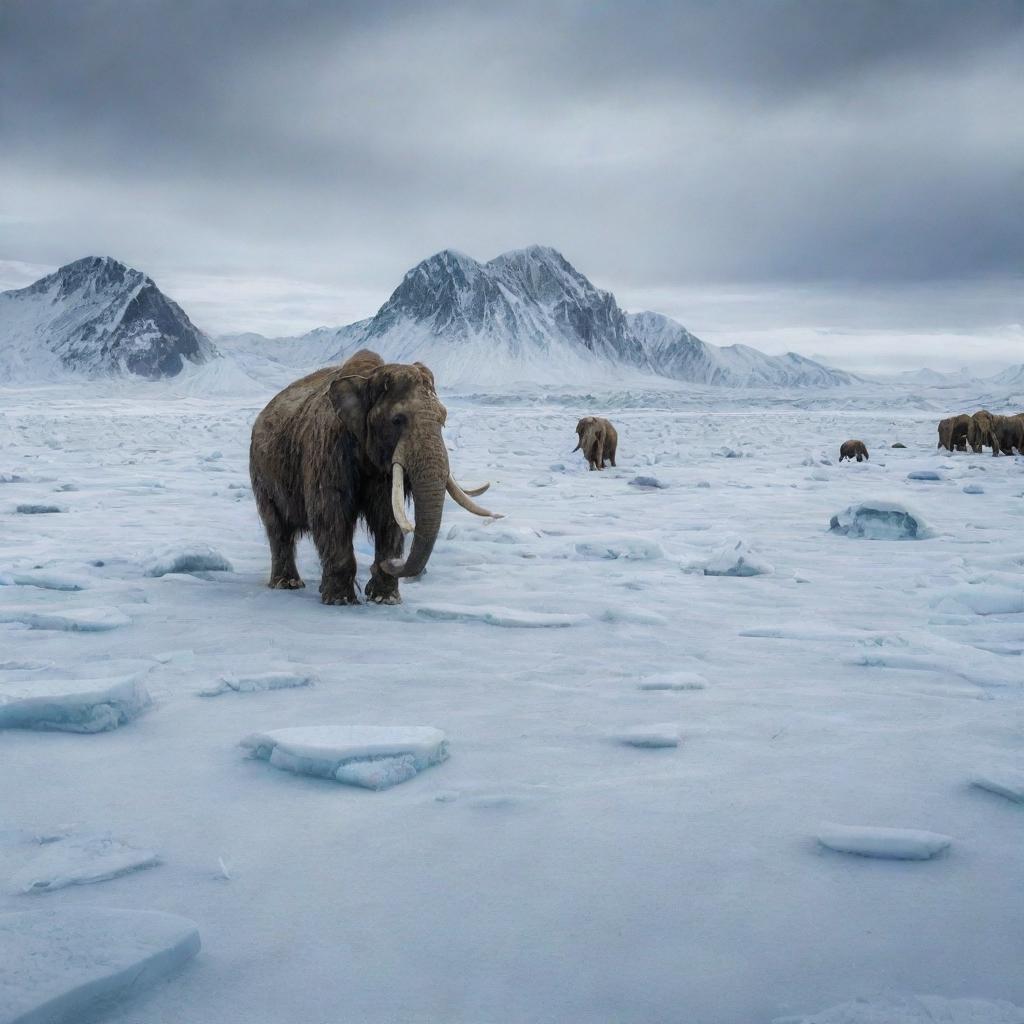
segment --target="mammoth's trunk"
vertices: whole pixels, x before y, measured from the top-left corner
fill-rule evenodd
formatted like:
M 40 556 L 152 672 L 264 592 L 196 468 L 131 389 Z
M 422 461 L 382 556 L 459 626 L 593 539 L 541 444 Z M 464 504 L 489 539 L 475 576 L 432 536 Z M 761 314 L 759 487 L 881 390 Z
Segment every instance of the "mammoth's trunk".
M 407 476 L 412 493 L 415 524 L 411 547 L 407 559 L 390 559 L 381 567 L 391 575 L 397 577 L 412 577 L 422 573 L 430 557 L 440 528 L 449 472 L 447 452 L 439 428 L 436 433 L 400 445 L 394 456 L 394 476 L 398 481 Z

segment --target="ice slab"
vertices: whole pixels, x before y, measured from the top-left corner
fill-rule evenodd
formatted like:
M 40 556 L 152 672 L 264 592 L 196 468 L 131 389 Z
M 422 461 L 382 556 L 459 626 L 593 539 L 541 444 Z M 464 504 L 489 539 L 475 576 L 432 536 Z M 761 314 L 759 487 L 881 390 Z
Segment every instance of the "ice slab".
M 876 540 L 920 539 L 930 536 L 931 532 L 920 516 L 899 502 L 872 500 L 851 505 L 831 518 L 830 531 L 852 537 Z
M 945 480 L 944 474 L 934 470 L 915 470 L 907 474 L 907 480 L 912 481 L 924 481 L 933 482 Z
M 58 612 L 42 610 L 28 607 L 7 606 L 0 608 L 0 623 L 12 623 L 21 624 L 32 629 L 78 632 L 100 632 L 112 630 L 130 624 L 131 618 L 116 609 L 100 607 L 88 607 Z
M 1015 802 L 1024 804 L 1024 771 L 1003 770 L 980 773 L 971 779 L 971 785 L 996 794 Z
M 704 567 L 704 576 L 722 576 L 745 577 L 770 574 L 774 572 L 773 566 L 755 552 L 744 541 L 740 540 L 725 545 L 714 554 Z
M 683 671 L 679 672 L 656 675 L 644 678 L 638 685 L 639 689 L 645 691 L 688 691 L 701 690 L 707 688 L 707 680 L 700 674 L 693 672 Z
M 443 731 L 430 727 L 360 726 L 312 726 L 289 728 L 251 735 L 243 739 L 240 745 L 251 752 L 251 756 L 268 761 L 280 769 L 377 790 L 385 789 L 411 778 L 426 768 L 446 760 L 448 756 L 448 744 Z
M 1018 614 L 1024 612 L 1024 589 L 996 584 L 977 583 L 957 585 L 931 601 L 934 608 L 946 611 L 960 611 L 965 610 L 980 616 L 1006 614 Z
M 19 514 L 29 515 L 42 514 L 53 514 L 62 513 L 66 511 L 63 507 L 51 504 L 33 503 L 21 503 L 16 506 L 16 512 Z
M 204 571 L 220 571 L 233 572 L 233 567 L 226 557 L 211 547 L 204 545 L 196 545 L 183 548 L 167 548 L 152 555 L 145 564 L 145 575 L 159 577 L 173 573 L 187 574 Z
M 678 747 L 680 740 L 680 734 L 678 726 L 673 723 L 662 723 L 650 725 L 635 727 L 617 735 L 615 739 L 622 744 L 642 748 L 661 748 Z
M 821 845 L 834 851 L 875 858 L 909 860 L 927 860 L 948 848 L 952 841 L 951 837 L 929 831 L 869 826 L 849 826 L 829 823 L 821 826 L 817 838 Z
M 180 969 L 201 949 L 197 926 L 187 919 L 164 913 L 83 906 L 45 909 L 0 915 L 0 1024 L 72 1024 L 88 1017 L 99 1005 L 109 1006 L 145 989 Z
M 496 607 L 476 607 L 442 604 L 432 604 L 416 607 L 414 614 L 420 618 L 444 621 L 459 621 L 471 623 L 483 623 L 489 625 L 510 628 L 562 628 L 579 625 L 591 621 L 588 615 L 576 613 L 546 613 Z
M 638 561 L 662 559 L 664 555 L 662 548 L 656 541 L 633 535 L 617 535 L 596 537 L 574 543 L 575 553 L 585 559 L 631 560 Z
M 30 684 L 8 683 L 0 685 L 0 729 L 9 728 L 95 733 L 114 729 L 139 716 L 152 702 L 144 684 L 139 679 L 111 679 L 34 681 Z
M 39 854 L 11 880 L 13 890 L 20 893 L 35 893 L 48 892 L 72 885 L 89 884 L 109 880 L 134 871 L 152 867 L 159 863 L 159 856 L 152 851 L 134 848 L 109 836 L 87 836 L 62 838 L 41 846 Z
M 629 481 L 629 485 L 639 488 L 648 490 L 659 489 L 667 489 L 669 484 L 654 476 L 645 476 L 641 475 L 635 477 Z
M 969 483 L 962 488 L 963 493 L 972 495 L 985 493 L 984 489 L 981 485 L 974 483 Z
M 212 686 L 199 692 L 200 696 L 210 697 L 230 692 L 248 693 L 309 686 L 317 681 L 315 676 L 309 673 L 299 673 L 278 671 L 260 674 L 239 676 L 235 675 L 224 675 Z
M 88 588 L 88 582 L 78 577 L 52 572 L 13 572 L 9 573 L 0 573 L 0 586 L 27 586 L 41 589 L 57 591 L 74 592 L 81 591 Z
M 909 996 L 884 996 L 859 999 L 806 1015 L 790 1016 L 775 1018 L 771 1024 L 1022 1024 L 1024 1020 L 1024 1009 L 1007 1001 L 976 998 L 950 999 L 935 995 L 913 995 Z

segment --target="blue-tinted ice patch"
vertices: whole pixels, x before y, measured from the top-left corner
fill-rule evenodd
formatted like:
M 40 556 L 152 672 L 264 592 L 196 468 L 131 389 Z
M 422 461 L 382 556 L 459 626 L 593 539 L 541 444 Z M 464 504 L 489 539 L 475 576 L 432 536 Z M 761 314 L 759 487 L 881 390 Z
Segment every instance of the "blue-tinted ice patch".
M 679 727 L 673 723 L 660 723 L 651 725 L 634 727 L 616 735 L 614 739 L 619 743 L 630 746 L 649 749 L 668 748 L 677 747 L 680 742 L 680 734 Z
M 962 488 L 963 493 L 975 495 L 985 493 L 984 489 L 981 485 L 974 483 L 969 483 Z
M 654 540 L 633 535 L 595 536 L 585 541 L 579 541 L 574 544 L 574 551 L 580 557 L 586 559 L 598 559 L 640 561 L 664 559 L 664 552 L 660 545 Z
M 577 613 L 547 613 L 497 607 L 478 607 L 443 604 L 428 604 L 416 607 L 413 614 L 418 618 L 451 622 L 479 623 L 506 628 L 564 628 L 584 624 L 592 620 L 588 615 Z
M 137 717 L 151 705 L 151 698 L 145 686 L 139 679 L 52 680 L 0 684 L 0 729 L 9 728 L 94 733 L 115 729 Z
M 979 616 L 1024 613 L 1024 588 L 988 583 L 958 584 L 932 600 L 932 606 L 941 611 L 956 612 L 966 610 Z
M 181 917 L 157 912 L 81 906 L 50 908 L 0 915 L 0 1024 L 57 1024 L 90 1019 L 101 1006 L 108 1010 L 177 971 L 200 951 L 200 938 L 196 924 Z
M 911 481 L 928 482 L 937 482 L 946 479 L 940 471 L 924 469 L 926 470 L 914 470 L 907 474 L 907 480 Z
M 0 623 L 20 624 L 32 629 L 78 632 L 104 632 L 128 625 L 131 621 L 129 617 L 116 609 L 100 607 L 88 607 L 58 612 L 24 607 L 9 606 L 0 608 Z
M 681 671 L 644 677 L 638 684 L 639 689 L 645 691 L 687 691 L 702 690 L 707 687 L 707 681 L 705 677 L 695 672 Z
M 135 848 L 107 835 L 59 837 L 40 846 L 38 855 L 12 879 L 12 890 L 19 893 L 43 893 L 74 885 L 92 884 L 116 878 L 128 873 L 152 867 L 160 863 L 160 859 L 154 851 Z
M 249 693 L 310 686 L 316 682 L 316 676 L 308 672 L 293 672 L 277 671 L 259 674 L 241 675 L 229 674 L 220 677 L 212 686 L 199 691 L 199 696 L 210 697 L 229 692 Z
M 1024 1009 L 1007 1001 L 976 998 L 960 998 L 952 999 L 937 995 L 873 995 L 805 1015 L 778 1017 L 771 1024 L 940 1024 L 1020 1024 L 1024 1019 Z
M 629 485 L 642 489 L 650 490 L 659 489 L 667 489 L 669 484 L 654 476 L 650 476 L 638 475 L 629 481 Z
M 927 860 L 948 848 L 952 842 L 951 837 L 937 833 L 922 830 L 868 826 L 852 826 L 836 824 L 824 824 L 819 830 L 817 837 L 819 843 L 830 850 L 872 858 L 910 860 Z
M 26 515 L 51 514 L 64 513 L 66 509 L 57 505 L 41 503 L 21 503 L 16 506 L 16 513 Z
M 290 728 L 249 735 L 239 744 L 255 758 L 266 760 L 279 769 L 381 791 L 408 780 L 423 770 L 448 758 L 448 743 L 443 731 L 429 727 L 354 726 L 311 726 Z
M 26 586 L 49 590 L 69 592 L 77 592 L 87 589 L 89 585 L 88 581 L 76 576 L 56 572 L 44 571 L 34 571 L 30 572 L 18 572 L 0 573 L 0 586 Z
M 233 567 L 227 558 L 211 547 L 204 545 L 195 545 L 184 548 L 173 547 L 154 553 L 145 564 L 145 572 L 146 576 L 159 577 L 174 573 L 187 574 L 206 571 L 218 571 L 233 572 Z
M 998 795 L 1017 803 L 1024 804 L 1024 771 L 1007 769 L 1001 770 L 995 770 L 979 773 L 971 779 L 971 784 L 976 787 Z
M 882 500 L 871 500 L 851 505 L 831 518 L 830 531 L 850 537 L 877 540 L 921 539 L 931 536 L 931 532 L 920 515 L 898 502 Z
M 722 576 L 747 577 L 772 574 L 775 568 L 762 557 L 751 549 L 743 540 L 728 543 L 717 551 L 704 565 L 703 572 L 705 576 Z

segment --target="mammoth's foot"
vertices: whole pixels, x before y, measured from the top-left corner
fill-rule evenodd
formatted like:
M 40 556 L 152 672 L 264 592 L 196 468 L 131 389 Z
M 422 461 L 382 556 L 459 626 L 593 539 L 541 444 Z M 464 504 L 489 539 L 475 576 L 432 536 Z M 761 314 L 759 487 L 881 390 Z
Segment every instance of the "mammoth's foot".
M 271 578 L 268 584 L 269 588 L 274 589 L 301 589 L 305 587 L 304 581 L 297 576 L 279 575 Z
M 397 580 L 393 578 L 387 579 L 372 577 L 367 583 L 364 589 L 364 593 L 368 600 L 374 603 L 388 605 L 397 605 L 401 603 L 401 597 L 399 593 Z
M 326 578 L 320 583 L 321 602 L 328 605 L 354 605 L 359 604 L 352 581 L 345 582 L 335 579 Z

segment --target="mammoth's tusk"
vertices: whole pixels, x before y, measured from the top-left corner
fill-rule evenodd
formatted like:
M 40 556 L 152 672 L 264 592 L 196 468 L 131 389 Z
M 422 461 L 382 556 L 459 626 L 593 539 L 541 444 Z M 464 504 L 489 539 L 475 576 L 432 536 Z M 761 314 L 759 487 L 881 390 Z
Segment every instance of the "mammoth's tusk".
M 404 533 L 411 533 L 415 532 L 415 526 L 406 516 L 404 504 L 405 500 L 404 473 L 403 467 L 397 461 L 392 468 L 392 510 L 397 523 Z
M 474 488 L 465 487 L 460 485 L 451 478 L 456 487 L 464 494 L 473 497 L 479 496 L 487 491 L 490 486 L 489 482 Z
M 449 494 L 457 503 L 468 511 L 482 517 L 498 519 L 504 516 L 489 511 L 476 504 L 458 485 L 449 472 L 446 487 Z

